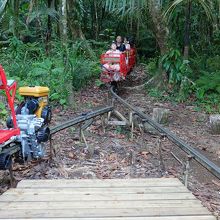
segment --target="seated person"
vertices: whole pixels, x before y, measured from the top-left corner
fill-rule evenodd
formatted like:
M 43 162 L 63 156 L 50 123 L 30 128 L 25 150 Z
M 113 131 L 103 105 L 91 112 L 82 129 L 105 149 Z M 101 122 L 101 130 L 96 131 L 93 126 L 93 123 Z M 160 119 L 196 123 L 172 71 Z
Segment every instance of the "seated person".
M 124 39 L 124 43 L 126 50 L 130 50 L 131 48 L 128 38 L 129 37 L 125 37 Z
M 105 54 L 109 54 L 112 57 L 120 57 L 121 52 L 118 50 L 117 49 L 116 43 L 114 41 L 111 45 L 111 49 L 106 52 Z M 105 63 L 103 66 L 105 70 L 114 71 L 119 71 L 120 69 L 120 64 L 118 63 L 114 63 L 108 62 L 110 63 Z
M 122 52 L 124 52 L 126 49 L 124 43 L 123 45 L 123 40 L 121 36 L 117 36 L 116 41 L 117 49 Z
M 117 56 L 115 57 L 120 56 L 121 52 L 121 51 L 117 49 L 117 46 L 115 42 L 112 42 L 110 49 L 111 50 L 109 50 L 104 54 L 111 54 L 113 56 Z
M 126 64 L 130 63 L 129 62 L 130 48 L 131 50 L 130 44 L 128 40 L 128 37 L 125 37 L 124 39 L 124 43 L 126 50 L 125 52 L 126 56 Z

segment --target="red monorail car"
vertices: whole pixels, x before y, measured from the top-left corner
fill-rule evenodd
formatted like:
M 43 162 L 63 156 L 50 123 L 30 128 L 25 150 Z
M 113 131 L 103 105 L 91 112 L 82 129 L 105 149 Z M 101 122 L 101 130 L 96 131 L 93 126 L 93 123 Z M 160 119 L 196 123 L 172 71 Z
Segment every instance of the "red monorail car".
M 129 49 L 131 50 L 126 50 L 126 51 L 120 54 L 116 55 L 115 53 L 103 54 L 101 56 L 101 60 L 102 70 L 100 80 L 105 83 L 117 82 L 126 79 L 126 77 L 131 70 L 132 70 L 135 65 L 136 61 L 136 49 L 134 48 Z M 118 64 L 119 68 L 116 70 L 117 69 L 105 68 L 106 64 L 113 65 Z

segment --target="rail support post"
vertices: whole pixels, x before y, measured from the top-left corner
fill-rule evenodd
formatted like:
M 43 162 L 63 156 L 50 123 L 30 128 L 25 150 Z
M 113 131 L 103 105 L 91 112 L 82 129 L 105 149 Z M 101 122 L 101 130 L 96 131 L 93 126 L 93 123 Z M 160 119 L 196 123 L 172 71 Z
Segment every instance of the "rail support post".
M 11 165 L 8 171 L 9 171 L 10 184 L 11 188 L 15 188 L 16 186 L 15 178 L 14 177 L 13 172 L 12 165 Z
M 84 142 L 86 146 L 86 151 L 87 149 L 89 153 L 89 157 L 92 157 L 94 153 L 94 147 L 88 145 L 87 141 L 84 134 L 83 130 L 82 128 L 80 134 L 81 132 L 81 138 L 83 142 Z
M 101 117 L 101 121 L 104 134 L 105 132 L 105 118 L 103 114 Z
M 107 118 L 107 122 L 110 120 L 112 112 L 110 112 L 112 111 L 108 112 Z
M 144 131 L 141 126 L 141 124 L 139 124 L 139 128 L 141 133 L 141 147 L 143 150 L 144 146 Z
M 79 139 L 81 143 L 83 141 L 82 136 L 83 129 L 82 128 L 82 124 L 80 124 L 79 133 Z
M 134 127 L 133 114 L 135 113 L 131 112 L 129 114 L 129 123 L 131 127 L 131 140 L 133 140 L 134 136 Z
M 162 148 L 161 150 L 162 146 L 162 141 L 165 137 L 165 136 L 163 133 L 158 139 L 158 147 L 159 161 L 159 165 L 161 168 L 163 174 L 165 171 L 165 165 L 163 161 L 162 152 Z
M 52 160 L 53 156 L 54 158 L 55 152 L 52 146 L 52 136 L 50 136 L 49 141 L 50 155 L 50 160 Z
M 59 147 L 56 147 L 56 145 L 53 146 L 53 142 L 52 135 L 50 135 L 49 140 L 49 144 L 50 154 L 49 158 L 52 163 L 53 158 L 56 158 L 57 154 L 59 151 Z
M 185 164 L 184 165 L 185 171 L 183 172 L 184 176 L 184 184 L 187 188 L 188 186 L 188 180 L 190 168 L 190 162 L 193 157 L 190 155 L 188 155 L 187 158 L 187 160 Z

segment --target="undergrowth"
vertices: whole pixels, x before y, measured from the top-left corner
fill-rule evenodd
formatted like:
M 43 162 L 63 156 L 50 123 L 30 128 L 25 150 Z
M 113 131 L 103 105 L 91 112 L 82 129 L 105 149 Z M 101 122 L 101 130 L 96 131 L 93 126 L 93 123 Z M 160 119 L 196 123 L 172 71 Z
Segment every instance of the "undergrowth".
M 150 59 L 147 65 L 148 72 L 150 72 L 150 76 L 152 77 L 160 71 L 165 72 L 167 79 L 167 86 L 162 89 L 154 86 L 147 88 L 149 95 L 158 99 L 165 101 L 170 101 L 176 103 L 184 102 L 184 103 L 195 106 L 195 110 L 202 111 L 209 113 L 220 113 L 220 55 L 204 56 L 197 57 L 188 61 L 184 60 L 179 51 L 175 49 L 171 49 L 170 51 L 161 58 Z M 158 68 L 160 64 L 162 69 Z
M 40 42 L 30 43 L 26 44 L 16 38 L 11 38 L 9 47 L 1 48 L 0 59 L 1 63 L 9 78 L 16 80 L 18 84 L 18 87 L 25 86 L 48 86 L 50 89 L 50 99 L 62 105 L 67 104 L 68 96 L 70 94 L 70 90 L 78 90 L 84 87 L 94 79 L 97 78 L 100 72 L 99 61 L 99 56 L 88 47 L 89 42 L 84 42 L 78 41 L 68 44 L 67 51 L 64 51 L 60 41 L 55 41 L 51 42 L 49 51 L 46 51 Z M 21 97 L 17 94 L 18 101 Z

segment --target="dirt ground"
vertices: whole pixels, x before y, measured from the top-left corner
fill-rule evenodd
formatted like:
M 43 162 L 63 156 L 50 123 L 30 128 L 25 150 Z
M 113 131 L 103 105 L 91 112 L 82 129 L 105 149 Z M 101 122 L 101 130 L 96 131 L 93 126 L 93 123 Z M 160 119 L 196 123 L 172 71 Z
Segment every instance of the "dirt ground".
M 65 130 L 53 136 L 52 144 L 55 154 L 52 159 L 49 156 L 49 150 L 44 160 L 30 163 L 23 166 L 15 164 L 13 168 L 15 178 L 18 181 L 24 178 L 31 179 L 72 178 L 136 178 L 159 177 L 178 177 L 182 182 L 184 169 L 181 163 L 185 163 L 188 156 L 166 138 L 161 139 L 158 135 L 149 133 L 143 134 L 138 127 L 134 129 L 134 137 L 132 140 L 130 129 L 122 126 L 108 125 L 102 126 L 102 117 L 97 117 L 93 122 L 91 126 L 86 129 L 84 133 L 87 144 L 80 140 L 79 130 L 77 126 Z M 131 104 L 138 107 L 144 112 L 151 115 L 155 107 L 170 109 L 169 120 L 165 126 L 179 137 L 196 148 L 217 164 L 220 165 L 220 143 L 219 136 L 210 135 L 208 124 L 209 115 L 194 110 L 194 106 L 188 106 L 185 104 L 174 104 L 170 102 L 161 102 L 149 96 L 145 90 L 131 90 L 125 89 L 121 84 L 120 95 Z M 220 215 L 220 181 L 213 176 L 196 162 L 192 160 L 190 164 L 188 187 L 198 199 L 200 199 L 205 206 L 216 215 Z M 111 102 L 106 88 L 101 89 L 92 85 L 80 92 L 75 94 L 73 107 L 63 108 L 59 106 L 53 108 L 53 119 L 51 127 L 82 113 L 89 111 L 99 106 L 105 106 Z M 9 177 L 7 172 L 0 172 L 0 194 L 8 189 L 9 185 Z M 116 105 L 118 110 L 126 116 L 128 112 L 122 106 Z M 180 163 L 173 157 L 179 158 Z M 159 142 L 161 142 L 161 146 L 159 149 Z M 133 85 L 127 84 L 125 87 Z M 114 117 L 110 120 L 116 120 Z

